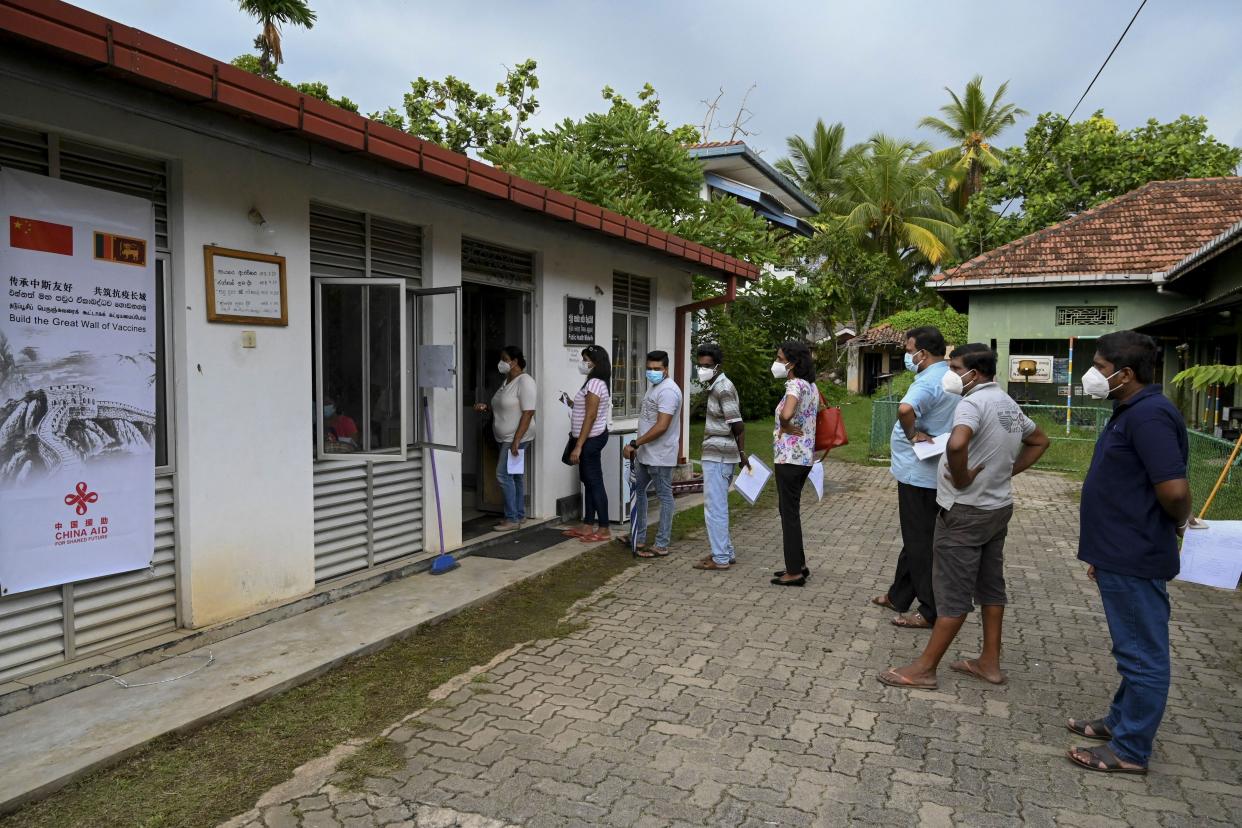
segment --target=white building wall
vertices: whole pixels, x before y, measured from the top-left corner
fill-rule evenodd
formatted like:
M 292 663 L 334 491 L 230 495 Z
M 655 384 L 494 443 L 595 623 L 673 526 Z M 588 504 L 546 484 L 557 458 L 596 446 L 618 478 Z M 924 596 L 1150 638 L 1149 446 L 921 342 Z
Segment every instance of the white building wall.
M 674 307 L 691 301 L 691 277 L 673 261 L 453 189 L 422 183 L 411 173 L 372 172 L 370 178 L 309 164 L 305 146 L 272 136 L 273 148 L 240 146 L 201 128 L 194 131 L 175 125 L 185 114 L 179 105 L 143 104 L 141 114 L 108 104 L 95 95 L 35 85 L 0 74 L 1 117 L 36 128 L 77 135 L 84 140 L 168 159 L 171 167 L 172 325 L 180 594 L 183 622 L 194 628 L 218 622 L 301 596 L 314 588 L 311 281 L 309 274 L 309 205 L 312 199 L 424 226 L 423 286 L 459 285 L 461 234 L 537 253 L 539 265 L 533 306 L 531 367 L 539 387 L 534 458 L 534 516 L 553 517 L 557 500 L 578 492 L 577 471 L 560 464 L 569 418 L 557 397 L 578 387 L 577 349 L 564 346 L 564 299 L 568 295 L 597 299 L 597 342 L 611 349 L 612 274 L 615 269 L 656 280 L 650 347 L 674 352 Z M 212 324 L 206 322 L 203 246 L 210 244 L 284 256 L 287 260 L 289 326 L 283 328 Z M 459 453 L 435 452 L 447 548 L 461 546 L 462 471 Z M 429 462 L 425 462 L 424 549 L 439 548 Z M 435 414 L 437 436 L 454 431 L 457 413 L 444 408 Z M 257 348 L 241 348 L 241 330 L 256 330 Z M 247 216 L 254 207 L 268 222 L 258 229 Z M 328 167 L 342 163 L 315 149 Z M 238 133 L 229 123 L 219 133 Z

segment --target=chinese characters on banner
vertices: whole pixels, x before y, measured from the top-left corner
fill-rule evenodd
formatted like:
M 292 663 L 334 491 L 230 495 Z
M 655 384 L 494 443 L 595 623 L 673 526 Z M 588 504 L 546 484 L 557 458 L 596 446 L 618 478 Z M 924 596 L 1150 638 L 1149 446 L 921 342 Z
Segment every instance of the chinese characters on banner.
M 37 175 L 0 169 L 0 217 L 8 231 L 0 239 L 0 594 L 9 594 L 147 567 L 154 553 L 155 335 L 154 213 L 150 201 Z

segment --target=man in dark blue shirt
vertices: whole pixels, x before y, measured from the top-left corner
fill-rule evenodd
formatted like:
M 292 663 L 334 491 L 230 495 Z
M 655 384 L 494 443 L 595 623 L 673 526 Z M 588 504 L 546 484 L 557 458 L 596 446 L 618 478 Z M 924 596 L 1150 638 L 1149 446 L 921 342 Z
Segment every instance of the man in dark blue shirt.
M 1071 749 L 1069 759 L 1089 770 L 1145 774 L 1154 739 L 1166 706 L 1170 680 L 1169 629 L 1170 607 L 1166 584 L 1179 572 L 1179 542 L 1191 517 L 1191 496 L 1187 477 L 1188 441 L 1182 415 L 1152 382 L 1158 351 L 1155 340 L 1132 331 L 1120 331 L 1099 338 L 1093 366 L 1081 380 L 1084 392 L 1098 399 L 1112 398 L 1115 411 L 1098 440 L 1081 495 L 1079 559 L 1088 564 L 1088 575 L 1098 586 L 1113 643 L 1113 652 L 1122 681 L 1106 717 L 1094 720 L 1069 719 L 1068 729 L 1085 737 L 1108 741 L 1104 746 Z

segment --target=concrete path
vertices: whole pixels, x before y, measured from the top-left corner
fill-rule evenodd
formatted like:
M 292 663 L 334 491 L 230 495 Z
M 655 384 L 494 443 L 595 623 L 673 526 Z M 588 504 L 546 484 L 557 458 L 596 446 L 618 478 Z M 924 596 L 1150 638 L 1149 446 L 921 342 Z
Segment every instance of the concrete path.
M 99 766 L 125 756 L 160 735 L 199 724 L 242 705 L 303 682 L 350 657 L 372 651 L 419 625 L 455 613 L 582 552 L 581 543 L 566 542 L 516 561 L 466 557 L 457 570 L 437 578 L 424 573 L 246 632 L 123 676 L 132 685 L 181 675 L 206 662 L 207 651 L 214 655 L 213 664 L 189 677 L 153 686 L 125 688 L 109 680 L 0 717 L 0 812 L 58 787 Z
M 898 630 L 867 600 L 886 587 L 898 549 L 894 487 L 885 469 L 829 464 L 829 496 L 804 510 L 812 580 L 805 589 L 778 589 L 767 582 L 779 562 L 779 522 L 774 508 L 745 512 L 735 533 L 742 566 L 728 573 L 701 573 L 688 566 L 707 549 L 702 541 L 683 544 L 671 558 L 629 570 L 584 609 L 585 628 L 563 640 L 534 642 L 487 667 L 485 675 L 452 688 L 442 704 L 389 731 L 405 752 L 405 766 L 351 793 L 339 789 L 330 756 L 231 822 L 235 826 L 586 826 L 835 826 L 854 823 L 890 826 L 1237 826 L 1242 809 L 1242 595 L 1174 583 L 1174 687 L 1149 777 L 1121 778 L 1080 771 L 1064 755 L 1077 740 L 1065 730 L 1065 717 L 1103 714 L 1117 682 L 1098 595 L 1075 559 L 1077 507 L 1073 485 L 1060 476 L 1032 473 L 1019 478 L 1019 501 L 1007 548 L 1011 608 L 1006 619 L 1005 660 L 1011 684 L 995 688 L 946 671 L 937 691 L 904 692 L 877 684 L 876 672 L 914 657 L 927 633 Z M 976 654 L 980 627 L 972 619 L 949 655 Z

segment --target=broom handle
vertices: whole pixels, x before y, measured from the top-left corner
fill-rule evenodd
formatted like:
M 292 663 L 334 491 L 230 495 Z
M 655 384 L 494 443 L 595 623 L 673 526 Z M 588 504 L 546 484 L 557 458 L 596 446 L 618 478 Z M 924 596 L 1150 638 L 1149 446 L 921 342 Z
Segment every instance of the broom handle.
M 1208 510 L 1229 472 L 1242 447 L 1242 434 L 1240 434 L 1227 461 L 1224 466 L 1212 490 L 1204 504 L 1198 517 L 1199 520 L 1203 520 Z
M 444 554 L 445 550 L 444 530 L 435 458 L 435 449 L 429 445 L 428 449 L 433 479 L 433 489 L 435 498 L 437 522 L 440 545 L 440 554 Z M 428 443 L 432 442 L 432 435 L 428 400 L 424 394 L 424 425 Z

